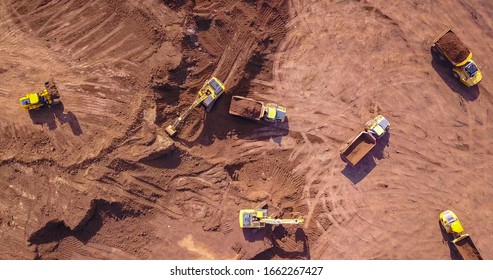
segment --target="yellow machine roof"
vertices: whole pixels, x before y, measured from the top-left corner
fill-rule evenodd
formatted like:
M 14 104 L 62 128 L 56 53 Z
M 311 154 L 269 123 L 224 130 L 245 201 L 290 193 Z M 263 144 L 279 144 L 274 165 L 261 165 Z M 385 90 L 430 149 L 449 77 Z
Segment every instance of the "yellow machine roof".
M 39 102 L 39 98 L 37 94 L 28 94 L 27 97 L 29 98 L 30 104 L 35 104 Z
M 460 222 L 458 221 L 460 220 L 457 220 L 452 223 L 451 224 L 451 230 L 454 232 L 459 233 L 463 232 L 463 228 Z
M 377 125 L 378 126 L 373 127 L 373 129 L 377 134 L 377 135 L 381 136 L 380 135 L 384 134 L 385 131 L 384 130 L 381 126 Z
M 267 117 L 271 119 L 275 119 L 276 115 L 276 110 L 272 108 L 268 108 L 268 113 Z

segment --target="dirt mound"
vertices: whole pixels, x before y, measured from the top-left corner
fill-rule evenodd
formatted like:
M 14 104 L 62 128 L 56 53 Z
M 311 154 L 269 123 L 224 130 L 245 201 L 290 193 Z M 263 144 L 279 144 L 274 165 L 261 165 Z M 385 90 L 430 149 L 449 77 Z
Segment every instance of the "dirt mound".
M 462 42 L 454 32 L 448 32 L 440 38 L 440 39 L 437 43 L 444 53 L 448 55 L 452 61 L 458 63 L 464 61 L 468 56 L 470 52 L 468 48 Z

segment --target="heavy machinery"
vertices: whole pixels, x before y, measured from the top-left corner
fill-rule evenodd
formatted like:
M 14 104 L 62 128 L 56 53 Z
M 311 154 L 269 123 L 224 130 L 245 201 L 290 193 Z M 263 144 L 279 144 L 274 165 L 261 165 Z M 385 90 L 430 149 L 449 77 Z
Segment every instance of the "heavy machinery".
M 460 80 L 464 84 L 469 87 L 478 84 L 482 79 L 482 73 L 472 59 L 472 53 L 469 48 L 465 45 L 451 29 L 447 29 L 433 40 L 432 50 L 438 57 L 441 61 L 449 61 L 454 66 L 453 70 L 453 74 L 455 78 Z
M 452 243 L 456 249 L 461 258 L 465 260 L 481 260 L 483 259 L 468 233 L 467 234 L 463 233 L 463 228 L 459 219 L 453 211 L 447 210 L 440 213 L 439 217 L 441 226 L 443 227 L 447 234 L 451 234 L 453 238 Z
M 28 110 L 38 109 L 43 106 L 49 106 L 56 105 L 61 103 L 60 94 L 59 96 L 58 90 L 54 82 L 51 80 L 45 83 L 45 89 L 40 93 L 29 93 L 19 99 L 20 105 L 23 109 Z
M 231 102 L 229 112 L 230 114 L 238 116 L 257 121 L 261 120 L 273 123 L 280 122 L 284 122 L 286 118 L 286 108 L 273 103 L 269 103 L 265 104 L 263 102 L 259 101 L 253 99 L 240 96 L 233 96 Z
M 214 104 L 222 93 L 225 91 L 225 87 L 223 83 L 215 77 L 213 77 L 206 81 L 202 87 L 198 92 L 198 97 L 186 111 L 172 124 L 166 127 L 165 130 L 170 136 L 174 136 L 176 134 L 178 126 L 181 124 L 192 111 L 193 109 L 202 104 L 206 109 L 207 113 L 211 110 Z
M 388 120 L 384 117 L 382 115 L 378 115 L 377 117 L 369 121 L 365 125 L 365 130 L 359 133 L 356 137 L 351 139 L 341 148 L 340 153 L 342 158 L 346 161 L 352 165 L 356 165 L 376 144 L 378 139 L 382 137 L 390 128 L 390 124 Z
M 276 225 L 287 224 L 291 224 L 296 225 L 304 223 L 304 219 L 300 217 L 295 219 L 276 219 L 268 216 L 268 209 L 244 209 L 239 212 L 239 223 L 241 228 L 248 228 L 257 229 L 264 228 L 268 224 Z

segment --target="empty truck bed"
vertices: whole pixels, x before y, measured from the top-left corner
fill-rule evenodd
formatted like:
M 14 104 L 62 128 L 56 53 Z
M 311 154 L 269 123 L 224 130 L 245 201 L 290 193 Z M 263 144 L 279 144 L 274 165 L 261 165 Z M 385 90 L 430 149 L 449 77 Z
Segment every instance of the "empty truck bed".
M 469 236 L 466 236 L 466 237 L 459 240 L 455 243 L 455 245 L 460 254 L 464 260 L 481 260 L 483 259 L 478 250 Z
M 357 138 L 352 141 L 341 153 L 348 161 L 354 165 L 360 161 L 375 145 L 377 141 L 369 133 L 365 132 L 361 132 L 357 137 Z

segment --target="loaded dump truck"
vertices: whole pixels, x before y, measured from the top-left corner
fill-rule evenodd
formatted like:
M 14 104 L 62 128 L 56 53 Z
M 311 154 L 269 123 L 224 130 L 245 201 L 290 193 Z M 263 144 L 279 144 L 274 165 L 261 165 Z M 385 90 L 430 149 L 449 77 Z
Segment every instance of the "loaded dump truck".
M 464 84 L 469 87 L 478 84 L 482 79 L 482 73 L 472 59 L 472 53 L 469 48 L 465 45 L 451 29 L 448 29 L 443 32 L 433 41 L 432 50 L 438 57 L 441 61 L 449 61 L 454 66 L 453 70 L 453 74 L 455 78 L 460 80 Z
M 249 119 L 258 121 L 263 120 L 269 122 L 284 122 L 286 118 L 286 108 L 273 103 L 269 103 L 265 104 L 263 102 L 259 101 L 253 99 L 240 96 L 232 96 L 229 113 L 233 115 L 243 117 Z
M 453 240 L 451 241 L 460 257 L 465 260 L 482 260 L 482 257 L 471 238 L 468 234 L 463 233 L 463 228 L 458 218 L 455 213 L 450 210 L 446 210 L 439 215 L 440 223 L 447 233 L 453 236 Z
M 390 124 L 388 120 L 381 115 L 369 121 L 365 125 L 365 131 L 360 132 L 356 137 L 351 139 L 341 148 L 340 153 L 342 158 L 347 162 L 352 165 L 356 165 L 377 143 L 377 139 L 382 137 L 390 128 Z

